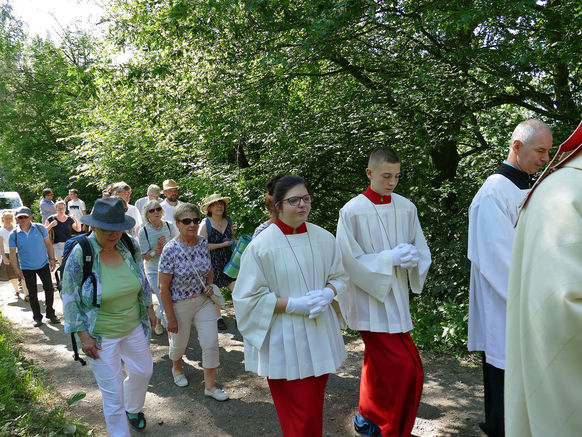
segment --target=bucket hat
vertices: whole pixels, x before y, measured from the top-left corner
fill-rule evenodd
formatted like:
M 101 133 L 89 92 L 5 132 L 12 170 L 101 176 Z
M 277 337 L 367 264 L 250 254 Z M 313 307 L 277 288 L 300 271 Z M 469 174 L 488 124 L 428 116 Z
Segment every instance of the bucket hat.
M 227 204 L 230 202 L 231 198 L 226 196 L 222 196 L 219 194 L 214 193 L 206 198 L 200 208 L 201 212 L 206 215 L 207 213 L 207 209 L 211 204 L 222 200 L 223 201 Z
M 129 229 L 135 226 L 135 219 L 125 214 L 123 202 L 120 198 L 103 198 L 101 199 L 97 199 L 90 214 L 82 216 L 80 220 L 82 223 L 97 228 L 110 231 L 120 231 Z

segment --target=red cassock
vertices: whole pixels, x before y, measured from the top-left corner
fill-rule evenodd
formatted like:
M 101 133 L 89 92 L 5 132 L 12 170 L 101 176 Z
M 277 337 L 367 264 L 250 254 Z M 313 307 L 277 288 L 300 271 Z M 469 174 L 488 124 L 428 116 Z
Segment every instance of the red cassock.
M 410 435 L 414 425 L 423 387 L 424 374 L 420 357 L 409 333 L 379 333 L 367 331 L 359 331 L 365 344 L 365 348 L 360 387 L 359 412 L 380 427 L 382 437 L 401 437 Z

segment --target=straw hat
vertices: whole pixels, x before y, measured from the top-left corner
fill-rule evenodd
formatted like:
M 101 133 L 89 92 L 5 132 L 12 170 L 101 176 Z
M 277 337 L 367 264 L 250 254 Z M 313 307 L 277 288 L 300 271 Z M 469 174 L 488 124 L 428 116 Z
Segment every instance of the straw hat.
M 200 208 L 201 212 L 206 215 L 208 206 L 218 201 L 224 201 L 226 205 L 230 202 L 231 198 L 226 196 L 224 196 L 224 197 L 219 194 L 214 193 L 206 198 Z
M 176 188 L 180 188 L 175 181 L 176 180 L 170 179 L 168 179 L 163 181 L 163 190 L 171 189 Z
M 110 231 L 120 231 L 129 229 L 135 226 L 135 219 L 132 217 L 125 214 L 124 205 L 122 199 L 110 197 L 112 198 L 105 198 L 97 199 L 90 214 L 82 216 L 80 220 L 82 223 L 97 228 Z

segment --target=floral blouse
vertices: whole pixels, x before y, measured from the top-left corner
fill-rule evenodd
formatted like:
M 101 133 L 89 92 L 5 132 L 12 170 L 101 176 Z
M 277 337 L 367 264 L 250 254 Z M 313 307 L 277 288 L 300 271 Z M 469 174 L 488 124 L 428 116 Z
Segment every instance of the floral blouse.
M 65 320 L 64 329 L 66 333 L 86 331 L 101 344 L 101 337 L 93 333 L 101 300 L 102 288 L 99 272 L 99 254 L 102 247 L 97 243 L 94 233 L 87 237 L 92 245 L 94 254 L 92 271 L 96 279 L 97 287 L 97 306 L 93 306 L 93 286 L 89 277 L 82 285 L 83 271 L 82 248 L 78 243 L 72 250 L 66 263 L 63 275 L 61 296 Z M 135 249 L 135 257 L 132 258 L 131 253 L 120 240 L 116 245 L 126 263 L 139 280 L 142 288 L 138 295 L 141 324 L 146 338 L 150 339 L 151 329 L 147 308 L 152 305 L 152 289 L 141 267 L 140 253 L 138 244 L 132 239 Z

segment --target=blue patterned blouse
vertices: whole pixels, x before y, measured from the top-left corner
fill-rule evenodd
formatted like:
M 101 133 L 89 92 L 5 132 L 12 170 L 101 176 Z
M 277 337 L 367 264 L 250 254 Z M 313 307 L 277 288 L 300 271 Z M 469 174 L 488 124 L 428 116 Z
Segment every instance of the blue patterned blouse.
M 210 252 L 208 246 L 208 242 L 204 237 L 199 236 L 199 242 L 194 246 L 188 246 L 184 244 L 177 239 L 173 239 L 164 246 L 160 259 L 158 270 L 161 273 L 165 273 L 173 275 L 170 285 L 170 291 L 173 302 L 189 298 L 196 294 L 200 294 L 203 290 L 204 284 L 200 282 L 200 277 L 204 283 L 211 269 Z

